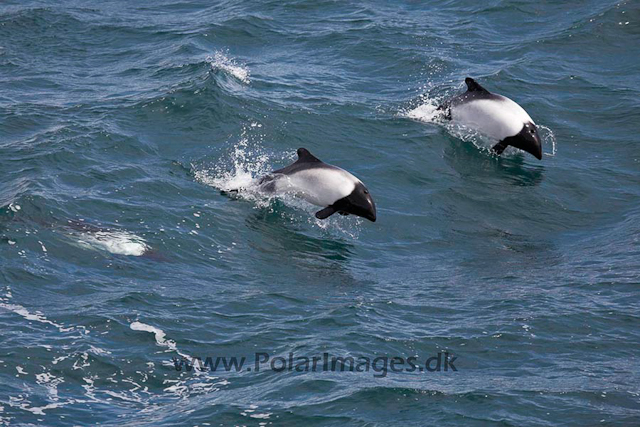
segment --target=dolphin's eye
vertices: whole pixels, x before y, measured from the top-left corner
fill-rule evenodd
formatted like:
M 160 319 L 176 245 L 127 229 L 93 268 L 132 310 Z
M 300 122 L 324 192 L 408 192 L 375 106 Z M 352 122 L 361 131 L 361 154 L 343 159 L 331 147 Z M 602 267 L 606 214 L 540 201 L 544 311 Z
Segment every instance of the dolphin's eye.
M 369 194 L 369 191 L 365 189 L 364 192 L 364 194 Z

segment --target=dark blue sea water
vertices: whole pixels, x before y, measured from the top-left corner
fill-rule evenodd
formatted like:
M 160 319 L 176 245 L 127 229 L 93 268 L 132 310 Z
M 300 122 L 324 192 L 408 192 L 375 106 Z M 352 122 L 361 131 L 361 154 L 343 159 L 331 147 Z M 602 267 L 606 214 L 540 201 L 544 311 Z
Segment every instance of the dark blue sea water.
M 539 2 L 535 1 L 350 2 L 321 0 L 203 2 L 198 0 L 122 1 L 7 1 L 0 3 L 0 425 L 449 425 L 453 426 L 640 425 L 640 4 L 630 1 Z M 335 215 L 325 222 L 313 218 L 317 208 L 294 198 L 220 194 L 293 161 L 297 147 L 305 147 L 325 161 L 350 170 L 368 186 L 378 206 L 378 222 Z M 463 91 L 467 76 L 521 104 L 538 124 L 544 141 L 543 161 L 513 151 L 494 157 L 480 135 L 442 125 L 433 113 L 440 100 Z M 439 354 L 457 370 L 408 369 L 410 356 L 422 366 Z M 322 369 L 325 357 L 353 357 L 363 372 L 350 371 L 350 360 Z M 225 370 L 219 357 L 247 359 L 241 370 Z M 198 357 L 211 362 L 201 370 L 186 365 Z M 315 370 L 303 358 L 320 358 Z

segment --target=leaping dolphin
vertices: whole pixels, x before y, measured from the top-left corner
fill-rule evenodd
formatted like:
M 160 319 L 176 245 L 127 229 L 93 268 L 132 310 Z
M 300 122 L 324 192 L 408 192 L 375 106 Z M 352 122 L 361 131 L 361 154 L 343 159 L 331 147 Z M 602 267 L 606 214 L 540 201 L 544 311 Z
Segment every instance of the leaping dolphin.
M 306 148 L 299 148 L 297 152 L 298 160 L 289 166 L 274 171 L 259 180 L 260 189 L 267 192 L 280 193 L 291 193 L 315 205 L 324 207 L 314 215 L 319 219 L 325 219 L 337 212 L 344 215 L 352 214 L 376 222 L 376 209 L 375 204 L 368 190 L 360 180 L 350 173 L 338 167 L 324 163 L 313 155 Z
M 452 98 L 437 108 L 445 112 L 445 117 L 454 122 L 475 130 L 499 142 L 491 148 L 499 156 L 509 145 L 525 151 L 531 154 L 538 159 L 542 160 L 542 146 L 536 125 L 524 109 L 519 105 L 507 97 L 489 92 L 473 79 L 468 77 L 464 80 L 468 88 L 466 92 Z

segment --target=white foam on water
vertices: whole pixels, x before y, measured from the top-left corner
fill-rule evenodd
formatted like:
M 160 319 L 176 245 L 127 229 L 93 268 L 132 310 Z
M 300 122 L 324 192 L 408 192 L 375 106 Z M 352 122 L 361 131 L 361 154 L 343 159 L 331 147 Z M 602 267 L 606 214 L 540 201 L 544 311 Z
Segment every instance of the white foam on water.
M 44 411 L 47 410 L 53 409 L 67 405 L 72 402 L 58 402 L 54 403 L 51 403 L 44 406 L 38 407 L 31 407 L 26 403 L 20 405 L 21 409 L 28 411 L 36 415 L 46 415 Z
M 161 346 L 167 347 L 171 350 L 176 350 L 176 346 L 174 341 L 166 339 L 166 335 L 164 331 L 160 329 L 147 324 L 141 322 L 136 321 L 130 324 L 130 329 L 137 331 L 142 331 L 152 333 L 154 334 L 157 344 Z
M 0 301 L 0 307 L 19 315 L 26 319 L 26 320 L 38 322 L 56 327 L 61 332 L 66 332 L 71 331 L 75 328 L 70 327 L 66 327 L 62 325 L 52 321 L 48 320 L 42 313 L 38 312 L 33 313 L 29 312 L 26 308 L 22 306 L 17 304 L 13 304 Z
M 218 69 L 230 75 L 244 84 L 250 84 L 249 71 L 246 65 L 240 64 L 234 59 L 229 57 L 228 55 L 220 51 L 216 51 L 213 56 L 206 57 L 207 62 L 211 64 L 212 69 Z
M 89 358 L 89 354 L 87 352 L 84 352 L 80 353 L 80 358 L 76 359 L 72 367 L 73 370 L 83 370 L 83 368 L 90 366 Z
M 94 382 L 98 378 L 97 374 L 92 376 L 82 378 L 84 382 L 88 383 L 86 384 L 81 385 L 82 387 L 85 391 L 85 396 L 92 400 L 93 401 L 100 401 L 96 396 L 95 394 L 96 390 Z
M 55 401 L 59 400 L 58 391 L 58 385 L 64 382 L 64 379 L 60 377 L 57 377 L 49 372 L 44 372 L 36 375 L 36 382 L 40 385 L 46 388 L 49 399 Z
M 200 371 L 195 368 L 190 373 L 196 375 L 196 379 L 178 380 L 169 380 L 165 379 L 162 384 L 169 385 L 162 390 L 166 393 L 175 395 L 182 398 L 196 395 L 209 394 L 221 390 L 223 386 L 229 385 L 229 381 L 220 378 L 208 372 Z
M 26 399 L 24 395 L 19 395 L 18 397 L 14 396 L 9 396 L 9 402 L 7 402 L 10 406 L 19 408 L 26 411 L 30 412 L 35 415 L 46 415 L 44 411 L 57 408 L 62 407 L 69 404 L 76 403 L 73 399 L 67 402 L 58 402 L 58 401 L 44 405 L 46 406 L 34 407 L 30 406 L 30 402 Z
M 137 256 L 143 256 L 150 248 L 144 239 L 136 235 L 126 231 L 120 230 L 105 230 L 93 232 L 86 231 L 73 234 L 77 239 L 77 243 L 82 246 L 88 248 L 104 250 L 116 255 Z
M 88 351 L 96 355 L 100 356 L 104 356 L 112 354 L 112 352 L 110 351 L 99 348 L 92 345 L 90 345 Z
M 249 416 L 250 418 L 259 419 L 269 419 L 271 414 L 272 413 L 258 413 L 254 414 L 250 414 Z
M 176 384 L 171 386 L 164 389 L 163 390 L 165 393 L 174 394 L 181 397 L 186 397 L 189 395 L 188 390 L 188 388 L 186 384 Z
M 258 409 L 258 405 L 251 404 L 248 409 L 244 409 L 240 414 L 240 415 L 256 419 L 269 419 L 272 414 L 272 413 L 267 412 L 263 413 L 259 413 L 255 411 Z
M 147 324 L 137 321 L 130 324 L 130 328 L 135 331 L 139 331 L 148 332 L 154 334 L 155 339 L 157 345 L 168 348 L 167 352 L 168 351 L 175 351 L 179 355 L 183 357 L 188 358 L 189 356 L 180 352 L 177 347 L 175 341 L 166 338 L 166 334 L 163 330 Z

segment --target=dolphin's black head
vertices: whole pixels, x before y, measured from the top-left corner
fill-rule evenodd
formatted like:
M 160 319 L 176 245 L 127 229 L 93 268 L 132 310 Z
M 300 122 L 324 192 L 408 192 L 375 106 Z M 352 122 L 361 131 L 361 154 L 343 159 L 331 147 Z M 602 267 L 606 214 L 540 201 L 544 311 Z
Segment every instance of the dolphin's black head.
M 535 124 L 529 122 L 524 124 L 522 130 L 514 136 L 506 138 L 500 142 L 505 146 L 510 145 L 525 151 L 531 154 L 535 157 L 540 160 L 542 159 L 542 147 L 540 138 Z
M 342 214 L 351 214 L 365 218 L 373 222 L 376 222 L 376 209 L 375 204 L 367 188 L 361 183 L 357 183 L 355 189 L 347 196 L 337 201 L 332 205 L 336 211 Z

